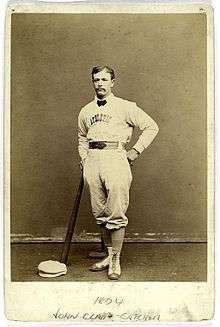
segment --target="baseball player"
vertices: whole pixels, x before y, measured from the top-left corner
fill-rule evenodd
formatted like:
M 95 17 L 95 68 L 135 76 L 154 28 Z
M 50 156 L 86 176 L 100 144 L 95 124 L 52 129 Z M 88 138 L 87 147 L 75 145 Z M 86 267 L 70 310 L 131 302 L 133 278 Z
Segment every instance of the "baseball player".
M 107 257 L 93 265 L 89 270 L 96 271 L 108 269 L 108 278 L 112 280 L 118 280 L 121 274 L 120 258 L 126 227 L 128 223 L 128 219 L 126 213 L 129 203 L 129 191 L 132 180 L 132 175 L 130 167 L 137 158 L 151 143 L 157 134 L 159 129 L 154 120 L 134 103 L 115 96 L 112 92 L 112 88 L 114 84 L 115 76 L 114 70 L 107 66 L 97 66 L 92 69 L 92 80 L 95 92 L 95 99 L 81 109 L 78 119 L 78 137 L 79 143 L 78 148 L 85 181 L 88 184 L 91 198 L 92 211 L 97 223 L 100 227 L 101 234 L 108 251 Z M 125 150 L 125 145 L 130 141 L 134 127 L 138 127 L 142 132 L 136 144 L 128 151 Z

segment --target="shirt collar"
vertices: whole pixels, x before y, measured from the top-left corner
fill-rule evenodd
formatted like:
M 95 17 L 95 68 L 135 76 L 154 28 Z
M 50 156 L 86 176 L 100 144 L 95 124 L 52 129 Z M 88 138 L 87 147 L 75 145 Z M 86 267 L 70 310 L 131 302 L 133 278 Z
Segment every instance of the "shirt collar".
M 110 93 L 107 97 L 103 99 L 104 101 L 105 99 L 108 103 L 110 99 L 110 101 L 115 97 L 113 93 Z M 102 100 L 98 98 L 96 97 L 98 96 L 95 96 L 95 102 L 97 102 L 97 100 Z

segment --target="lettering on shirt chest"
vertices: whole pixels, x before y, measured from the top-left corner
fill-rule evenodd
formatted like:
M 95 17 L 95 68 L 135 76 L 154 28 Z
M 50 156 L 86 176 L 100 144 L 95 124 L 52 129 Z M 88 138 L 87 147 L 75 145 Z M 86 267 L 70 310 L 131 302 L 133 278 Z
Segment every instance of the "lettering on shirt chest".
M 113 117 L 107 114 L 99 113 L 95 114 L 94 116 L 90 117 L 89 122 L 90 126 L 94 125 L 95 123 L 102 122 L 109 123 L 112 118 Z

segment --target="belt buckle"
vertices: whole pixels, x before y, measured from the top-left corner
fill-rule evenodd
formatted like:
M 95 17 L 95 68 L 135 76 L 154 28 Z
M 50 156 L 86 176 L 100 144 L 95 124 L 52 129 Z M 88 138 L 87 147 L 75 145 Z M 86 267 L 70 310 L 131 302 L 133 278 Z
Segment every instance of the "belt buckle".
M 118 145 L 117 143 L 117 151 L 120 152 L 123 150 L 122 142 L 118 141 L 117 140 Z

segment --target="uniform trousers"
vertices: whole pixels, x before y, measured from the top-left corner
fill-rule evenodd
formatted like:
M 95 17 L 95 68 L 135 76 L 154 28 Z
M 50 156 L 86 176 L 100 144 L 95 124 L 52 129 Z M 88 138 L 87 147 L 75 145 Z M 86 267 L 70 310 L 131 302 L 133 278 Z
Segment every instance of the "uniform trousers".
M 122 227 L 126 227 L 128 223 L 128 219 L 125 215 L 129 204 L 129 192 L 132 180 L 132 173 L 127 158 L 125 149 L 104 150 L 106 149 L 90 149 L 88 155 L 85 160 L 83 173 L 84 175 L 85 184 L 88 184 L 90 192 L 92 211 L 98 225 L 104 224 L 109 229 L 118 229 Z

